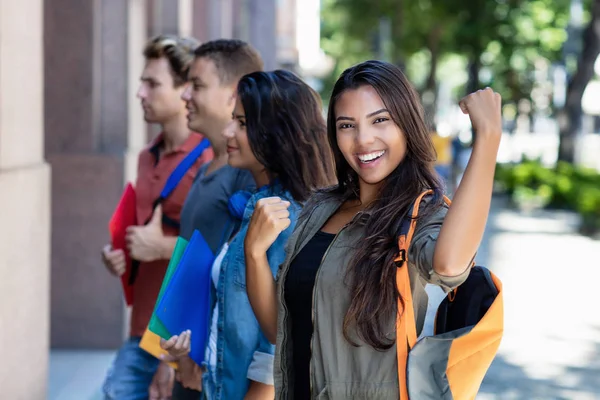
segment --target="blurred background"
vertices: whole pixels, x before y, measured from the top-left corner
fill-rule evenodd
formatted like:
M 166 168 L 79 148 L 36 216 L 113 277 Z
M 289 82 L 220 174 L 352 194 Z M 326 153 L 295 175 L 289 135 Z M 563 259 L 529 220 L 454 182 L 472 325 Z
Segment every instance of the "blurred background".
M 0 0 L 0 300 L 0 399 L 100 400 L 100 387 L 115 351 L 126 334 L 128 311 L 124 306 L 119 282 L 104 272 L 99 252 L 108 239 L 107 223 L 125 183 L 134 179 L 138 152 L 157 131 L 145 124 L 135 94 L 143 65 L 142 48 L 148 37 L 163 33 L 193 36 L 201 41 L 233 37 L 248 41 L 260 51 L 268 69 L 283 68 L 295 71 L 322 94 L 325 107 L 334 81 L 346 67 L 372 57 L 400 64 L 421 95 L 438 155 L 438 170 L 452 193 L 469 158 L 472 137 L 468 117 L 461 114 L 456 104 L 463 95 L 488 85 L 503 95 L 504 132 L 499 156 L 492 210 L 477 262 L 492 269 L 504 283 L 505 335 L 498 355 L 485 380 L 477 399 L 600 399 L 600 313 L 594 310 L 600 267 L 600 0 L 73 0 Z M 431 303 L 439 302 L 439 293 L 431 290 Z

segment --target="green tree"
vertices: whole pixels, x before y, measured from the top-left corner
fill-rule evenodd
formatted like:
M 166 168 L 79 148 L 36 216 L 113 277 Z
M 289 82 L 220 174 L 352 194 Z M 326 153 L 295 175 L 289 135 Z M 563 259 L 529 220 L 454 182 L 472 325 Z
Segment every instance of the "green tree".
M 322 48 L 337 61 L 330 77 L 326 80 L 323 92 L 330 92 L 333 81 L 345 69 L 351 65 L 369 58 L 382 58 L 403 67 L 408 58 L 426 48 L 430 56 L 430 65 L 428 77 L 422 91 L 430 93 L 434 98 L 437 87 L 436 75 L 439 58 L 446 52 L 451 42 L 453 26 L 457 21 L 448 10 L 445 2 L 426 0 L 324 0 L 322 10 Z M 385 26 L 389 26 L 389 31 L 385 33 Z
M 485 86 L 492 86 L 502 94 L 505 102 L 517 102 L 524 98 L 529 98 L 536 80 L 534 73 L 541 59 L 547 64 L 560 60 L 562 45 L 566 38 L 565 29 L 567 25 L 570 0 L 378 0 L 323 0 L 322 28 L 323 36 L 322 43 L 324 50 L 337 61 L 332 75 L 325 85 L 325 93 L 331 89 L 331 83 L 348 66 L 366 59 L 386 55 L 388 59 L 401 66 L 413 56 L 427 54 L 428 60 L 428 72 L 419 89 L 423 97 L 425 107 L 430 115 L 435 114 L 439 62 L 447 55 L 458 54 L 466 59 L 468 78 L 464 92 L 471 92 Z M 378 34 L 382 21 L 387 21 L 391 27 L 389 38 Z
M 572 76 L 568 83 L 565 104 L 564 108 L 558 112 L 559 129 L 560 127 L 559 136 L 560 137 L 558 158 L 562 161 L 573 162 L 575 150 L 575 139 L 581 123 L 582 113 L 582 99 L 584 91 L 589 82 L 594 75 L 594 64 L 600 53 L 600 0 L 594 0 L 591 9 L 590 21 L 584 31 L 582 50 L 578 59 L 576 72 Z

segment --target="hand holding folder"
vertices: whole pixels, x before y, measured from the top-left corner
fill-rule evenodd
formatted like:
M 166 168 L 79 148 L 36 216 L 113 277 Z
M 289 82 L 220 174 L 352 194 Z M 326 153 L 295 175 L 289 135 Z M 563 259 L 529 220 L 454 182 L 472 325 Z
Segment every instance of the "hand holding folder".
M 180 237 L 178 237 L 162 284 L 159 293 L 148 327 L 150 331 L 157 335 L 160 340 L 160 338 L 169 339 L 174 334 L 179 334 L 168 330 L 162 322 L 157 316 L 157 312 L 158 306 L 161 301 L 168 286 L 188 245 L 188 241 Z
M 111 244 L 113 249 L 119 249 L 124 250 L 126 262 L 126 271 L 121 277 L 124 295 L 127 305 L 132 305 L 133 301 L 133 286 L 129 284 L 131 272 L 131 260 L 126 247 L 126 231 L 129 226 L 137 225 L 136 206 L 136 196 L 135 191 L 131 183 L 128 183 L 114 212 L 109 223 L 109 231 L 111 238 Z
M 140 343 L 139 347 L 155 357 L 160 359 L 164 356 L 168 355 L 168 351 L 163 350 L 160 346 L 161 337 L 166 338 L 170 337 L 171 335 L 164 326 L 162 322 L 157 318 L 156 313 L 157 305 L 155 306 L 149 325 L 144 334 Z M 168 266 L 159 294 L 158 299 L 156 304 L 160 301 L 169 282 L 183 254 L 188 243 L 185 239 L 179 237 L 177 241 Z M 177 363 L 170 363 L 168 364 L 177 369 Z
M 162 356 L 169 356 L 168 352 L 160 347 L 160 337 L 151 331 L 147 328 L 143 335 L 139 345 L 139 347 L 156 358 L 162 359 Z M 178 364 L 175 362 L 169 362 L 168 364 L 175 369 L 178 369 Z
M 156 315 L 170 334 L 162 337 L 167 340 L 173 335 L 178 335 L 187 330 L 193 333 L 192 337 L 190 357 L 199 365 L 203 363 L 205 350 L 209 334 L 211 317 L 210 298 L 211 272 L 215 256 L 200 232 L 196 230 L 186 248 L 184 253 L 163 294 L 157 302 Z

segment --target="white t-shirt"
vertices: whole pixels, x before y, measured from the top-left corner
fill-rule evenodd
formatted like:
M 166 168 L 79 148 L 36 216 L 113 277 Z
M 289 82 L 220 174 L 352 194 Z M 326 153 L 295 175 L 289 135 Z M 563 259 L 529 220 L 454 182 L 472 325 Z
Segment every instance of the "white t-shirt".
M 217 348 L 217 341 L 218 333 L 217 324 L 219 315 L 217 306 L 215 306 L 212 315 L 211 326 L 207 349 L 206 350 L 205 358 L 211 371 L 215 371 L 217 362 L 216 360 Z M 218 286 L 218 284 L 222 262 L 228 250 L 228 243 L 225 243 L 217 257 L 215 259 L 212 267 L 211 278 L 215 290 Z
M 253 356 L 253 358 L 247 373 L 247 378 L 251 380 L 269 385 L 273 385 L 273 365 L 274 359 L 273 355 L 256 351 Z M 214 372 L 215 374 L 217 363 L 217 347 L 219 310 L 215 305 L 212 315 L 210 334 L 206 351 L 205 357 L 208 367 L 211 372 L 213 380 L 215 379 Z M 227 242 L 223 247 L 213 263 L 211 274 L 211 279 L 214 287 L 217 289 L 223 260 L 229 247 Z

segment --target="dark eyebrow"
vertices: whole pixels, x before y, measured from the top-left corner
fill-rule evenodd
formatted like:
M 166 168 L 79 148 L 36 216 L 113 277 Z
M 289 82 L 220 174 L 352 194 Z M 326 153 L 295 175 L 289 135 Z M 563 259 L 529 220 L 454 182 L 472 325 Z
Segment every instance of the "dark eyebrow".
M 388 112 L 389 112 L 388 110 L 384 108 L 371 113 L 367 115 L 367 118 L 370 118 L 381 113 Z
M 380 109 L 371 113 L 366 116 L 368 118 L 370 118 L 374 116 L 385 112 L 389 112 L 387 109 L 383 108 L 384 109 Z M 340 116 L 336 118 L 336 122 L 342 120 L 355 121 L 355 119 L 350 117 L 344 116 Z
M 238 119 L 245 119 L 245 115 L 237 114 L 236 116 L 234 113 L 234 117 Z

